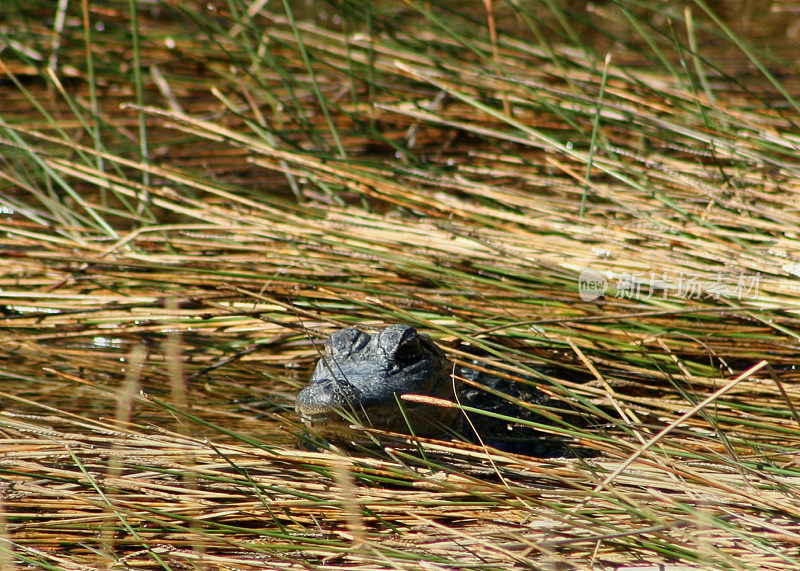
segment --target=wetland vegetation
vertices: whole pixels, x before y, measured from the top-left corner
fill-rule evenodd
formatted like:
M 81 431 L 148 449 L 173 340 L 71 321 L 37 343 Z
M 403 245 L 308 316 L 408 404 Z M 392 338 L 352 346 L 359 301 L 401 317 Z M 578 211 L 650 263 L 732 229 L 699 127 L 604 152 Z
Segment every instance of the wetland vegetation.
M 727 569 L 796 569 L 800 564 L 798 311 L 800 307 L 800 77 L 791 2 L 568 2 L 564 1 L 382 2 L 31 0 L 0 4 L 0 568 L 121 568 L 574 569 L 672 565 Z M 444 439 L 401 439 L 371 431 L 380 446 L 352 453 L 306 436 L 292 408 L 329 333 L 350 325 L 373 331 L 394 322 L 411 325 L 433 337 L 456 363 L 474 356 L 521 379 L 550 366 L 573 371 L 580 381 L 538 374 L 538 389 L 603 422 L 583 424 L 558 415 L 548 431 L 593 453 L 579 458 L 537 458 Z

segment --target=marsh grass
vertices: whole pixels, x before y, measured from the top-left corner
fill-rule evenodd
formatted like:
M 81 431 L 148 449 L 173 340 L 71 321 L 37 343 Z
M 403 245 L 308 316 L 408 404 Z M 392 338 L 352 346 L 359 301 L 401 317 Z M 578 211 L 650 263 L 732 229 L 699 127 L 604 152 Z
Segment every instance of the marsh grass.
M 795 569 L 800 561 L 798 439 L 798 196 L 799 190 L 797 69 L 748 41 L 703 3 L 616 3 L 589 11 L 556 3 L 486 2 L 479 10 L 442 2 L 306 4 L 222 2 L 44 2 L 4 3 L 0 28 L 0 270 L 0 399 L 0 566 L 170 568 L 578 568 L 668 564 L 737 569 Z M 480 360 L 567 402 L 590 422 L 578 425 L 548 409 L 554 423 L 539 427 L 595 456 L 569 459 L 520 456 L 465 442 L 398 438 L 365 428 L 383 446 L 351 454 L 321 444 L 312 449 L 290 407 L 329 332 L 351 324 L 370 329 L 397 322 L 412 324 L 437 338 L 454 360 Z M 583 300 L 578 275 L 589 268 L 609 280 L 605 297 Z

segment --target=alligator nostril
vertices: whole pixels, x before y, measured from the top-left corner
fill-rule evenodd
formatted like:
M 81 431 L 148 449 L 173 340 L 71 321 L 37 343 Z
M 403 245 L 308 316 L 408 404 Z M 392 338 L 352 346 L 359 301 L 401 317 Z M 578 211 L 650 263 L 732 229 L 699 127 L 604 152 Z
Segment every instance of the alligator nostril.
M 331 388 L 332 383 L 329 381 L 324 383 L 312 384 L 304 388 L 297 396 L 295 402 L 295 411 L 302 417 L 309 417 L 328 412 L 333 409 L 333 403 L 335 399 L 335 388 Z

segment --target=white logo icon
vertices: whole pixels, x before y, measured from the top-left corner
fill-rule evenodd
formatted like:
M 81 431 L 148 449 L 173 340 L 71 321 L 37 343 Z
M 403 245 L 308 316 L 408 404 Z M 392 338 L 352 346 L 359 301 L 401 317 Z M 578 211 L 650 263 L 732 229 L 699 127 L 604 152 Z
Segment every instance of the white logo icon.
M 608 286 L 607 280 L 603 274 L 595 270 L 587 269 L 581 272 L 579 278 L 579 295 L 583 301 L 593 301 L 604 295 Z

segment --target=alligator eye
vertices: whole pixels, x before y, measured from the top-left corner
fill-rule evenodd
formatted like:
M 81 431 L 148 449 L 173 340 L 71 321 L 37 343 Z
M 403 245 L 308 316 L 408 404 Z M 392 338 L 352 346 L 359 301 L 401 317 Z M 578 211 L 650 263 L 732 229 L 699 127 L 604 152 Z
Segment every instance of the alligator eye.
M 408 328 L 397 341 L 393 353 L 393 357 L 396 362 L 403 363 L 412 362 L 420 358 L 420 339 L 418 333 L 412 328 Z

